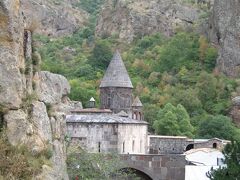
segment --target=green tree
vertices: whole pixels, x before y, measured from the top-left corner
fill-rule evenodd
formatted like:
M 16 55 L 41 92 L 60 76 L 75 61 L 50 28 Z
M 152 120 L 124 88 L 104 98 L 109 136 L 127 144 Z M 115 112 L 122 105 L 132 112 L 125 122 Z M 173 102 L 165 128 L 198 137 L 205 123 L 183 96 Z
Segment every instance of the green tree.
M 92 52 L 92 56 L 90 58 L 90 63 L 93 67 L 98 68 L 104 70 L 106 69 L 108 65 L 111 60 L 113 54 L 112 53 L 110 43 L 106 40 L 98 40 L 96 43 L 94 48 Z
M 157 114 L 159 110 L 159 107 L 155 106 L 157 105 L 151 104 L 144 104 L 144 120 L 148 122 L 149 124 L 149 128 L 147 129 L 151 132 L 154 132 L 154 130 L 153 126 L 154 120 L 158 119 L 157 118 Z
M 169 103 L 165 105 L 164 108 L 159 111 L 157 117 L 158 119 L 154 121 L 153 126 L 154 129 L 157 134 L 166 135 L 185 135 L 191 137 L 194 135 L 192 134 L 194 130 L 190 122 L 190 118 L 187 112 L 183 106 L 179 104 L 177 107 L 173 106 L 173 105 Z
M 173 94 L 173 100 L 176 104 L 180 104 L 181 103 L 187 111 L 191 117 L 199 114 L 202 110 L 202 104 L 198 97 L 197 91 L 191 88 L 187 89 L 182 89 L 179 87 L 175 86 Z
M 130 171 L 120 171 L 121 167 L 124 167 L 124 163 L 123 163 L 120 158 L 121 157 L 116 154 L 109 154 L 95 153 L 97 154 L 89 153 L 85 152 L 85 151 L 78 147 L 74 147 L 70 146 L 68 149 L 67 158 L 67 168 L 70 179 L 74 179 L 77 177 L 80 179 L 88 180 L 97 179 L 101 179 L 110 180 L 115 178 L 118 179 L 126 179 L 130 178 L 133 179 L 137 179 L 134 173 L 129 170 Z
M 70 80 L 71 89 L 70 98 L 73 100 L 80 101 L 82 102 L 84 107 L 86 107 L 88 102 L 91 97 L 94 97 L 98 103 L 99 99 L 97 98 L 98 96 L 96 94 L 96 87 L 95 87 L 93 82 L 91 81 L 88 82 L 83 79 L 72 79 L 74 80 Z
M 218 56 L 218 52 L 216 48 L 212 47 L 209 47 L 206 51 L 204 63 L 205 69 L 209 72 L 210 72 L 214 69 L 216 64 L 216 60 Z
M 226 166 L 218 168 L 220 169 L 214 170 L 212 169 L 211 171 L 207 173 L 207 176 L 212 180 L 236 180 L 240 179 L 240 141 L 232 141 L 229 145 L 228 143 L 224 149 L 223 153 L 225 157 L 225 162 Z
M 189 115 L 184 107 L 180 104 L 178 104 L 176 108 L 176 112 L 175 110 L 177 117 L 179 126 L 180 134 L 183 135 L 190 137 L 194 136 L 193 135 L 194 128 L 193 127 L 190 122 L 190 118 Z
M 162 116 L 160 121 L 155 121 L 153 127 L 155 128 L 155 132 L 158 134 L 165 135 L 177 135 L 181 132 L 179 132 L 179 127 L 177 122 L 177 118 L 175 114 L 172 114 L 174 113 L 170 111 L 166 113 Z
M 171 39 L 170 40 L 165 46 L 163 46 L 160 52 L 161 56 L 160 57 L 157 61 L 154 68 L 158 71 L 162 72 L 167 71 L 177 72 L 182 68 L 180 67 L 184 66 L 188 69 L 194 68 L 194 63 L 195 65 L 197 61 L 198 63 L 199 56 L 198 49 L 199 47 L 198 36 L 192 34 L 180 33 L 179 33 Z
M 232 122 L 232 120 L 228 117 L 222 115 L 218 115 L 214 116 L 211 115 L 209 116 L 199 124 L 198 135 L 202 138 L 213 138 L 215 137 L 228 140 L 235 138 L 238 138 L 240 135 L 237 130 L 237 129 Z

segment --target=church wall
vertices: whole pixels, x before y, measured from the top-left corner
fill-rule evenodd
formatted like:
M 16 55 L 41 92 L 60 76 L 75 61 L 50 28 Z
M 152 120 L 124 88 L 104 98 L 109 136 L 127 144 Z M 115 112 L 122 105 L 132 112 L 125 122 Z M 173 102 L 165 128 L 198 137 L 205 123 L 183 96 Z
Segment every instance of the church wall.
M 118 148 L 119 146 L 118 152 L 121 154 L 128 154 L 126 153 L 135 154 L 145 154 L 147 151 L 147 124 L 143 125 L 145 124 L 119 124 L 119 128 L 118 129 L 119 133 L 118 140 Z
M 100 88 L 100 103 L 101 108 L 106 109 L 111 109 L 114 113 L 118 113 L 122 110 L 123 110 L 127 113 L 129 113 L 131 111 L 132 99 L 133 99 L 132 94 L 132 88 L 128 88 L 112 87 L 106 87 L 104 88 Z
M 88 151 L 89 152 L 95 152 L 95 153 L 99 152 L 99 151 L 103 153 L 108 152 L 117 152 L 118 146 L 118 142 L 117 144 L 118 138 L 118 125 L 116 124 L 105 124 L 79 123 L 68 123 L 67 127 L 68 133 L 68 134 L 72 139 L 71 143 L 75 145 L 77 144 Z

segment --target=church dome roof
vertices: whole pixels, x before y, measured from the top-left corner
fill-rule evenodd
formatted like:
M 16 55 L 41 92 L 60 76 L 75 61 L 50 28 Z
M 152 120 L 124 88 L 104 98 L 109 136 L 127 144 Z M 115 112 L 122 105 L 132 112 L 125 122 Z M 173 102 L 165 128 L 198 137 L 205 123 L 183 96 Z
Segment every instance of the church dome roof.
M 122 60 L 120 53 L 117 51 L 116 51 L 110 63 L 102 80 L 100 85 L 100 89 L 102 87 L 122 87 L 133 88 L 133 86 L 127 71 L 125 66 Z
M 133 102 L 132 106 L 135 107 L 142 107 L 143 105 L 139 98 L 140 97 L 136 97 Z

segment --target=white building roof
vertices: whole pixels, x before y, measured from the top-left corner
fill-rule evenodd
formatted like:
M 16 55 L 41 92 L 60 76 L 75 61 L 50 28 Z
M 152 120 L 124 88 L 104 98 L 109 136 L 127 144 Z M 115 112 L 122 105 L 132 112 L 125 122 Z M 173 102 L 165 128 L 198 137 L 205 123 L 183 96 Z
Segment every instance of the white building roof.
M 201 148 L 197 149 L 194 149 L 187 151 L 184 153 L 186 156 L 186 160 L 196 165 L 203 166 L 217 166 L 218 164 L 218 159 L 224 159 L 224 157 L 223 153 L 216 149 L 208 148 Z

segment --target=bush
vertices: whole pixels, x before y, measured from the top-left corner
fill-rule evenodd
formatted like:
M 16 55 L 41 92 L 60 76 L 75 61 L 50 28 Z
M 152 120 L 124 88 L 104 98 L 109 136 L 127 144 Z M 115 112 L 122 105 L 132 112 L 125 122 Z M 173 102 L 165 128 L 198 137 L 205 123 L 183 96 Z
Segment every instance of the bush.
M 16 179 L 24 179 L 29 180 L 37 176 L 41 171 L 42 165 L 47 161 L 42 157 L 38 158 L 33 156 L 27 149 L 25 146 L 17 147 L 13 147 L 7 140 L 6 136 L 2 133 L 0 135 L 0 179 L 2 176 L 2 178 L 7 180 Z

